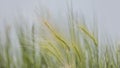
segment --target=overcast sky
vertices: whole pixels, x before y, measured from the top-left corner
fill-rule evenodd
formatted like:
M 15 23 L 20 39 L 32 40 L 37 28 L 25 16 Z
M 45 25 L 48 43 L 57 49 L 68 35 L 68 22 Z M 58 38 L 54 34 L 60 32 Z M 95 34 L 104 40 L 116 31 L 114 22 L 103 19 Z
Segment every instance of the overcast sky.
M 116 37 L 120 36 L 120 30 L 119 32 L 120 26 L 120 0 L 73 0 L 74 10 L 78 10 L 82 11 L 82 12 L 85 16 L 87 20 L 92 22 L 93 13 L 95 14 L 100 27 L 106 30 L 108 32 L 105 32 L 111 35 Z M 17 12 L 21 13 L 19 12 L 25 13 L 25 15 L 29 17 L 30 16 L 34 13 L 34 11 L 37 7 L 43 5 L 41 6 L 49 8 L 53 13 L 59 13 L 63 11 L 64 12 L 65 7 L 67 0 L 0 0 L 0 18 L 10 18 L 15 15 L 16 15 Z

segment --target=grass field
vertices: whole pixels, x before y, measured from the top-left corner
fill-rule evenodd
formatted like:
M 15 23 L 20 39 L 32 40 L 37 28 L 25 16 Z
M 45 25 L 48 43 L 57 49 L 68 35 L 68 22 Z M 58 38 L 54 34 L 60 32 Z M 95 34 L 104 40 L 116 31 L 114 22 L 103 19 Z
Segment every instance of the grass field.
M 74 20 L 72 13 L 69 17 L 68 15 L 68 26 L 68 31 L 62 33 L 62 32 L 59 30 L 63 28 L 57 28 L 57 26 L 55 26 L 46 18 L 37 20 L 37 23 L 32 23 L 34 24 L 30 27 L 26 21 L 21 19 L 19 20 L 21 21 L 15 21 L 12 25 L 8 24 L 5 24 L 3 28 L 3 29 L 0 30 L 0 68 L 120 68 L 120 53 L 119 46 L 117 43 L 113 43 L 112 38 L 111 41 L 107 38 L 105 40 L 104 37 L 101 36 L 99 37 L 98 25 L 94 24 L 93 30 L 88 28 L 88 25 L 90 24 L 86 23 L 82 18 L 81 21 L 79 21 Z M 105 42 L 106 43 L 102 43 L 100 42 L 101 40 Z

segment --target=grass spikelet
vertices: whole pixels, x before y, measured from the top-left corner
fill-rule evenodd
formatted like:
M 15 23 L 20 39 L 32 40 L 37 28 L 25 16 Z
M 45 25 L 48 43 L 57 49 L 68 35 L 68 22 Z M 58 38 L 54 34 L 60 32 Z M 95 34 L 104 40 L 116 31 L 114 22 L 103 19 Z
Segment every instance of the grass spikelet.
M 63 37 L 59 34 L 57 34 L 59 33 L 55 31 L 50 24 L 49 25 L 47 21 L 44 21 L 44 23 L 49 29 L 53 35 L 54 37 L 55 35 L 55 38 L 61 42 L 64 46 L 65 47 L 69 50 L 70 49 L 69 46 Z
M 78 27 L 81 29 L 79 30 L 82 30 L 87 36 L 91 38 L 96 46 L 98 46 L 98 42 L 96 38 L 94 37 L 92 33 L 88 32 L 90 31 L 88 30 L 82 25 Z

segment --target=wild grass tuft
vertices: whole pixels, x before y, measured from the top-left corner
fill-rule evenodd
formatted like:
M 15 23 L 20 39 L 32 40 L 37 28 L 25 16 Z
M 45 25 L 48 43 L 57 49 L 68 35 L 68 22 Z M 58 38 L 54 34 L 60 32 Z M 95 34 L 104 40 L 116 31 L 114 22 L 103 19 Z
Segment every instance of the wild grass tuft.
M 55 28 L 48 19 L 44 20 L 38 21 L 31 26 L 27 24 L 26 23 L 23 19 L 22 21 L 24 22 L 22 24 L 16 23 L 15 22 L 13 26 L 10 27 L 14 28 L 14 30 L 10 29 L 6 29 L 3 31 L 0 30 L 0 68 L 119 68 L 120 66 L 120 57 L 119 48 L 113 48 L 116 46 L 120 46 L 117 44 L 113 44 L 115 43 L 109 42 L 104 43 L 98 42 L 103 38 L 99 39 L 98 35 L 94 35 L 100 33 L 94 33 L 97 31 L 93 31 L 87 28 L 87 25 L 84 25 L 82 24 L 86 22 L 78 23 L 81 21 L 76 21 L 71 18 L 73 18 L 72 16 L 68 22 L 69 26 L 68 24 L 69 33 L 65 33 L 63 34 L 59 32 L 58 28 Z M 64 34 L 68 34 L 69 35 L 68 37 L 64 36 Z M 4 42 L 3 40 L 4 38 Z

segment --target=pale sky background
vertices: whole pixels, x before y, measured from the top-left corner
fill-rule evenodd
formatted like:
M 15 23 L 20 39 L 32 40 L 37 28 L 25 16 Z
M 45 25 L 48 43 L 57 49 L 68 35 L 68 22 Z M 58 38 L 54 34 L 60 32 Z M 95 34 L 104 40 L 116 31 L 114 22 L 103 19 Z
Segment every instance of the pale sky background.
M 119 32 L 120 28 L 120 0 L 73 0 L 73 2 L 74 10 L 81 11 L 85 16 L 87 20 L 88 18 L 88 21 L 92 22 L 93 20 L 93 14 L 96 15 L 96 18 L 101 30 L 106 31 L 105 33 L 107 33 L 111 35 L 112 36 L 116 37 L 120 37 L 120 30 Z M 17 13 L 23 13 L 28 17 L 32 17 L 33 14 L 35 10 L 36 8 L 37 10 L 38 6 L 40 6 L 48 8 L 54 13 L 52 14 L 58 14 L 56 13 L 64 12 L 65 10 L 65 6 L 67 1 L 70 1 L 68 0 L 0 0 L 0 19 L 6 19 L 4 18 L 10 19 L 15 16 L 16 16 Z

